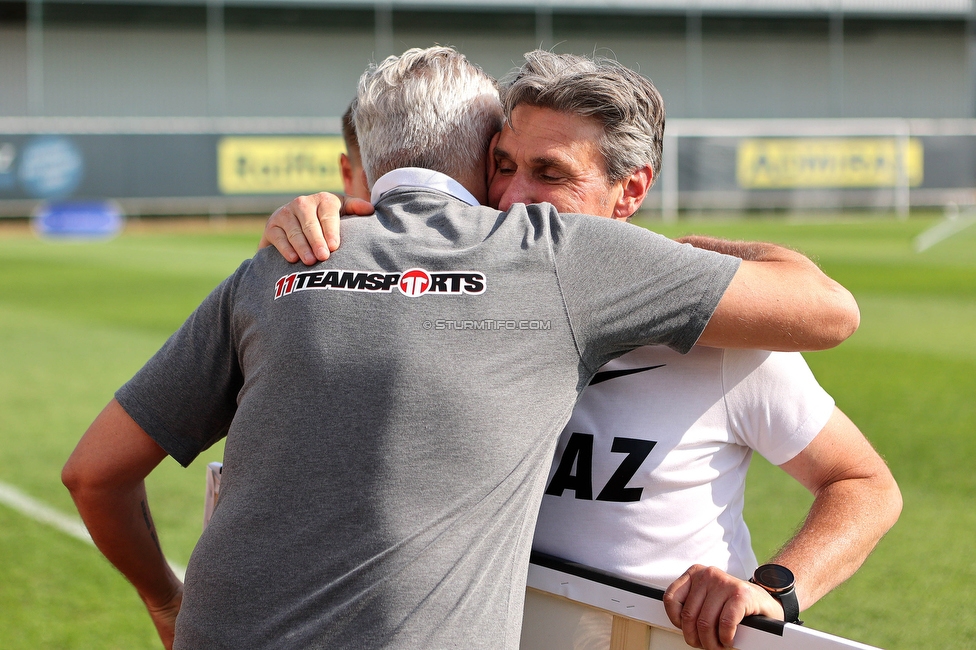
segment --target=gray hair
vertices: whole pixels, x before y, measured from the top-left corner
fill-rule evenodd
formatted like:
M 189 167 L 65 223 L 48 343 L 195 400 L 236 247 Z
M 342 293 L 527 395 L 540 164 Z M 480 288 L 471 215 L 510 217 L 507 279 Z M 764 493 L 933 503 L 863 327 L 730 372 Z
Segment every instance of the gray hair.
M 600 120 L 604 129 L 604 136 L 600 144 L 610 182 L 619 182 L 644 165 L 651 165 L 655 181 L 661 168 L 665 119 L 664 100 L 650 80 L 614 60 L 605 58 L 589 58 L 568 54 L 557 54 L 542 50 L 536 50 L 525 54 L 525 63 L 503 80 L 503 97 L 506 119 L 510 120 L 512 110 L 521 103 Z
M 360 78 L 353 116 L 360 143 L 363 164 L 370 187 L 383 174 L 401 167 L 420 167 L 444 173 L 456 179 L 465 178 L 485 160 L 490 139 L 500 128 L 504 117 L 495 80 L 453 48 L 433 47 L 426 49 L 411 49 L 398 56 L 391 56 L 378 64 L 372 64 Z

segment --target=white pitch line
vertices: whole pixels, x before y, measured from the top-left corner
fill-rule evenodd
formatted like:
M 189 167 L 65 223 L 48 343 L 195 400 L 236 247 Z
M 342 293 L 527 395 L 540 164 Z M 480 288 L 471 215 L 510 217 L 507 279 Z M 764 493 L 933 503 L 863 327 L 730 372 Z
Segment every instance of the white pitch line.
M 966 217 L 954 216 L 950 216 L 917 236 L 914 243 L 916 252 L 920 253 L 964 230 L 972 225 L 976 224 L 976 218 L 970 216 Z
M 48 525 L 66 534 L 94 547 L 94 543 L 89 532 L 80 518 L 65 514 L 31 497 L 15 487 L 6 483 L 0 482 L 0 502 L 34 521 Z M 170 566 L 180 579 L 184 580 L 186 568 L 169 561 Z
M 88 544 L 93 545 L 92 539 L 87 529 L 80 519 L 64 514 L 29 496 L 12 485 L 0 482 L 0 501 L 13 509 L 34 520 L 48 525 Z

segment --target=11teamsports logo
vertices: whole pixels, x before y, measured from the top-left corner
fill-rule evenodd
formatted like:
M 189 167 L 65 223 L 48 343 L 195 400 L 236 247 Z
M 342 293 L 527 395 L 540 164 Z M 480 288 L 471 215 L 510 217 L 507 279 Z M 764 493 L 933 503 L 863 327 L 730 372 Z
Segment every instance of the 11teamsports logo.
M 420 268 L 413 268 L 401 273 L 384 273 L 365 271 L 339 270 L 325 270 L 298 272 L 281 277 L 275 284 L 275 299 L 303 290 L 335 290 L 377 293 L 391 293 L 395 286 L 402 295 L 415 298 L 425 295 L 479 295 L 484 293 L 487 282 L 485 274 L 475 271 L 429 272 Z
M 403 273 L 398 282 L 398 287 L 403 294 L 410 297 L 419 297 L 428 291 L 431 285 L 431 278 L 429 273 L 422 269 L 414 268 Z

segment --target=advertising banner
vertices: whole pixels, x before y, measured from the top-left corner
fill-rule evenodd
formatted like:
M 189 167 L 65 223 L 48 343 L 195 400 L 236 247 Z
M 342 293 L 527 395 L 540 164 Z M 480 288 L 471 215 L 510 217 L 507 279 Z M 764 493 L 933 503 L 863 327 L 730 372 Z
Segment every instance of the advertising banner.
M 221 194 L 304 194 L 327 190 L 343 189 L 338 156 L 345 151 L 344 140 L 339 136 L 307 137 L 273 137 L 240 136 L 221 138 L 217 146 L 218 182 Z
M 273 131 L 111 132 L 0 132 L 0 216 L 29 216 L 43 202 L 116 200 L 127 214 L 168 214 L 264 212 L 298 195 L 323 191 L 342 192 L 339 156 L 345 149 L 341 136 L 328 132 Z M 671 192 L 668 204 L 677 209 L 744 209 L 842 207 L 888 208 L 897 203 L 900 209 L 918 205 L 970 204 L 976 201 L 976 123 L 971 133 L 953 135 L 937 129 L 917 135 L 773 136 L 739 135 L 720 124 L 727 133 L 706 133 L 667 138 L 662 172 L 645 207 L 663 206 L 666 187 Z
M 240 196 L 276 196 L 291 197 L 302 193 L 342 190 L 338 158 L 345 148 L 339 135 L 299 135 L 279 136 L 165 133 L 155 134 L 0 134 L 0 200 L 30 200 L 170 198 Z
M 907 139 L 903 142 L 896 138 L 751 138 L 741 140 L 738 145 L 736 171 L 739 186 L 744 189 L 843 188 L 892 187 L 905 180 L 912 187 L 920 186 L 924 176 L 923 145 L 918 138 Z

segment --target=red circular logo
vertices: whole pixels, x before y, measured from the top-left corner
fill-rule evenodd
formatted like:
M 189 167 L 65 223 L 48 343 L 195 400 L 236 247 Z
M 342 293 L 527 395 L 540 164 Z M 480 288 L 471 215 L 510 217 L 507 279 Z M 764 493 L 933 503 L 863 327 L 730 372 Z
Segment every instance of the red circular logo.
M 411 297 L 418 297 L 427 292 L 431 284 L 431 277 L 424 269 L 415 268 L 407 271 L 402 274 L 398 285 L 401 292 L 405 295 Z

